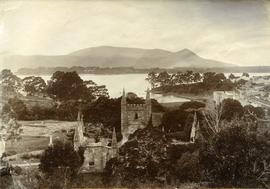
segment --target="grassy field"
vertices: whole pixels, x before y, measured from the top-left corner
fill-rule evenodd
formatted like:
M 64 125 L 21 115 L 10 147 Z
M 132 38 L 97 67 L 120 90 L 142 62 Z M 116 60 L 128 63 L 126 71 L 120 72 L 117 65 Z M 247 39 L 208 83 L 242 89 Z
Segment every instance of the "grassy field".
M 76 127 L 76 122 L 61 121 L 53 120 L 45 120 L 41 121 L 19 121 L 20 124 L 22 124 L 23 132 L 24 135 L 32 135 L 30 136 L 37 135 L 51 135 L 56 133 L 54 132 L 58 132 L 64 130 L 68 130 L 72 129 Z
M 6 150 L 8 154 L 11 154 L 29 152 L 39 150 L 46 149 L 49 143 L 49 139 L 48 137 L 40 136 L 22 136 L 22 138 L 16 142 L 14 142 L 8 141 L 6 144 Z
M 70 130 L 76 127 L 76 122 L 59 121 L 51 120 L 46 120 L 42 121 L 21 121 L 18 123 L 22 124 L 23 131 L 22 138 L 16 142 L 7 141 L 6 146 L 6 150 L 8 154 L 14 154 L 34 151 L 39 150 L 43 150 L 47 148 L 49 143 L 49 135 L 53 135 L 53 141 L 58 140 L 60 140 L 66 137 L 65 132 Z

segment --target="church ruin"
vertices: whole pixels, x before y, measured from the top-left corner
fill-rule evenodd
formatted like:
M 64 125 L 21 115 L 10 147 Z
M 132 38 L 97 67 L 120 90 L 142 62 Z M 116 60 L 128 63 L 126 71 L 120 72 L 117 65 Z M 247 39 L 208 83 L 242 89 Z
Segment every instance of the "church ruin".
M 126 142 L 129 135 L 133 133 L 138 129 L 146 127 L 151 117 L 152 112 L 151 105 L 150 91 L 147 89 L 146 99 L 144 104 L 128 104 L 126 97 L 124 89 L 121 101 L 121 133 L 123 137 L 122 141 L 118 143 L 117 141 L 115 127 L 113 130 L 112 139 L 105 138 L 101 138 L 99 142 L 96 142 L 94 138 L 86 137 L 84 135 L 84 129 L 83 116 L 80 110 L 78 113 L 77 124 L 75 131 L 73 140 L 74 144 L 74 148 L 77 152 L 81 146 L 85 149 L 84 154 L 85 159 L 83 164 L 81 168 L 81 172 L 102 172 L 106 165 L 106 162 L 112 158 L 116 157 L 118 154 L 118 149 L 120 145 Z
M 79 111 L 78 114 L 77 122 L 77 126 L 75 129 L 74 137 L 73 141 L 75 150 L 78 151 L 80 147 L 83 147 L 85 151 L 84 152 L 84 162 L 80 170 L 80 172 L 102 172 L 105 167 L 108 160 L 117 156 L 118 151 L 118 147 L 115 128 L 113 130 L 112 139 L 110 140 L 106 138 L 101 138 L 99 142 L 96 142 L 94 138 L 86 137 L 84 135 L 84 128 L 83 117 L 81 111 Z M 110 146 L 108 145 L 111 144 Z
M 122 140 L 119 142 L 117 142 L 115 127 L 113 130 L 112 137 L 111 139 L 105 138 L 101 138 L 99 142 L 96 141 L 94 137 L 84 137 L 84 129 L 83 116 L 80 110 L 78 113 L 77 126 L 75 129 L 74 139 L 73 140 L 74 144 L 74 148 L 77 152 L 81 146 L 85 149 L 84 154 L 84 162 L 81 168 L 80 172 L 102 172 L 105 167 L 107 162 L 112 158 L 117 157 L 118 153 L 118 148 L 125 143 L 128 139 L 129 135 L 133 133 L 139 129 L 145 128 L 151 120 L 153 126 L 157 126 L 161 124 L 162 113 L 153 113 L 152 110 L 150 92 L 148 88 L 146 94 L 145 102 L 140 104 L 129 104 L 127 101 L 127 97 L 124 89 L 123 92 L 121 102 L 121 128 Z M 199 127 L 196 113 L 195 112 L 192 127 L 190 133 L 190 141 L 184 142 L 179 141 L 174 144 L 181 144 L 179 145 L 194 143 L 198 135 L 198 131 Z

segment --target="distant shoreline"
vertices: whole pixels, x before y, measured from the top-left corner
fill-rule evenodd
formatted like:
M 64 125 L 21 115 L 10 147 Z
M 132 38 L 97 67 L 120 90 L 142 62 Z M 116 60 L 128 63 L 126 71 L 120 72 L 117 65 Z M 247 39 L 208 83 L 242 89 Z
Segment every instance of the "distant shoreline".
M 143 72 L 139 73 L 77 73 L 80 75 L 90 75 L 88 74 L 95 75 L 128 75 L 135 74 L 133 75 L 140 74 L 148 74 L 148 72 Z M 39 75 L 50 76 L 54 73 L 24 73 L 16 72 L 13 74 L 20 75 Z M 231 74 L 241 74 L 244 72 L 218 72 L 220 73 L 229 74 L 233 73 Z M 264 74 L 268 74 L 268 72 L 246 72 L 250 74 L 251 73 L 260 74 L 258 73 Z M 269 74 L 270 76 L 270 71 Z
M 123 67 L 77 67 L 73 66 L 75 67 L 50 67 L 28 68 L 22 68 L 16 71 L 15 73 L 21 75 L 52 75 L 54 72 L 59 71 L 68 72 L 75 71 L 79 74 L 84 74 L 105 75 L 109 75 L 132 74 L 146 74 L 150 72 L 157 72 L 155 73 L 166 71 L 170 73 L 185 72 L 189 70 L 196 72 L 203 73 L 207 72 L 226 73 L 267 73 L 270 75 L 270 66 L 260 66 L 238 67 L 226 67 L 204 68 L 185 67 L 173 68 L 145 68 Z
M 80 75 L 90 75 L 88 74 L 95 75 L 123 75 L 138 74 L 146 74 L 149 72 L 144 72 L 146 73 L 77 73 Z M 50 76 L 54 73 L 43 73 L 45 74 L 41 73 L 23 73 L 15 72 L 16 75 L 32 75 L 34 74 L 39 75 Z

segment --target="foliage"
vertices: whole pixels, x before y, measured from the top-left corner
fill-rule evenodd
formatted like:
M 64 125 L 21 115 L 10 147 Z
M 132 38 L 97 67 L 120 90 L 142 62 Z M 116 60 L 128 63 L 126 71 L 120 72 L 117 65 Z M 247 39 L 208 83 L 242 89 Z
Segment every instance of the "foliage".
M 110 160 L 106 165 L 104 177 L 105 183 L 115 186 L 119 185 L 131 187 L 137 187 L 143 185 L 149 185 L 163 187 L 165 183 L 175 184 L 178 182 L 198 182 L 200 178 L 199 159 L 197 147 L 193 144 L 185 145 L 175 145 L 171 144 L 171 140 L 167 138 L 165 134 L 159 128 L 148 127 L 138 130 L 130 136 L 128 141 L 120 148 L 118 157 Z
M 53 119 L 71 121 L 75 121 L 77 118 L 78 111 L 80 103 L 79 101 L 74 100 L 70 100 L 64 101 L 57 106 L 49 107 L 40 106 L 36 105 L 32 107 L 26 107 L 26 106 L 23 101 L 17 98 L 12 98 L 14 99 L 10 99 L 8 104 L 5 104 L 3 108 L 3 112 L 8 112 L 18 119 L 21 120 L 38 120 Z
M 65 181 L 70 181 L 77 173 L 79 169 L 83 162 L 82 161 L 79 153 L 75 151 L 72 144 L 70 143 L 64 143 L 60 141 L 56 141 L 53 146 L 49 146 L 44 152 L 41 156 L 39 168 L 44 175 L 45 180 L 50 187 L 51 188 L 59 188 L 64 187 L 65 183 Z
M 237 88 L 241 88 L 241 86 L 244 86 L 247 82 L 247 80 L 241 79 L 238 80 L 234 82 L 234 83 Z
M 15 118 L 19 120 L 24 119 L 24 118 L 27 113 L 27 108 L 24 102 L 21 100 L 17 98 L 13 98 L 9 99 L 7 107 L 8 105 L 10 108 L 11 113 L 15 116 Z
M 12 177 L 9 172 L 9 170 L 4 170 L 9 168 L 2 168 L 0 171 L 1 171 L 0 178 L 1 176 L 0 183 L 1 189 L 8 189 L 15 186 L 13 186 L 13 181 Z M 6 174 L 2 172 L 7 172 Z
M 188 141 L 189 139 L 189 135 L 191 127 L 191 126 L 193 122 L 194 111 L 201 108 L 205 106 L 206 105 L 200 102 L 192 101 L 184 103 L 176 110 L 165 112 L 165 113 L 162 120 L 162 126 L 163 126 L 166 133 L 175 133 L 168 135 L 180 140 Z
M 232 99 L 224 99 L 222 102 L 221 107 L 222 105 L 222 111 L 221 120 L 231 121 L 232 120 L 236 117 L 241 118 L 243 116 L 244 112 L 244 110 L 240 102 L 236 100 Z
M 47 92 L 50 96 L 56 99 L 62 100 L 77 99 L 81 98 L 81 95 L 86 95 L 86 88 L 83 84 L 83 81 L 76 72 L 70 72 L 64 73 L 66 72 L 56 71 L 52 76 L 50 81 L 48 81 L 48 85 Z
M 103 97 L 107 97 L 108 99 L 109 95 L 108 91 L 105 85 L 101 85 L 99 86 L 94 82 L 91 80 L 86 80 L 88 81 L 84 81 L 83 83 L 87 88 L 90 94 L 91 94 L 96 98 Z
M 249 73 L 245 72 L 241 75 L 244 77 L 249 77 Z
M 17 141 L 19 139 L 21 139 L 21 135 L 23 131 L 21 123 L 20 125 L 15 118 L 11 118 L 8 122 L 9 123 L 2 123 L 4 124 L 4 128 L 2 128 L 6 130 L 6 132 L 5 136 L 6 140 Z
M 9 105 L 6 105 L 2 108 L 6 110 L 3 111 L 2 109 L 1 118 L 2 118 L 1 120 L 0 133 L 4 133 L 4 139 L 7 140 L 11 140 L 12 142 L 16 141 L 21 138 L 21 135 L 23 131 L 22 126 L 22 125 L 18 123 L 14 115 L 14 114 L 11 113 L 11 110 Z
M 164 112 L 165 110 L 163 106 L 155 99 L 151 99 L 151 104 L 152 112 Z
M 174 73 L 170 74 L 165 71 L 160 73 L 150 72 L 146 79 L 151 85 L 154 90 L 161 91 L 166 93 L 170 92 L 174 92 L 179 94 L 183 94 L 191 93 L 193 94 L 208 93 L 214 90 L 232 90 L 236 87 L 242 86 L 240 82 L 235 81 L 235 83 L 232 82 L 231 79 L 227 79 L 223 73 L 207 72 L 203 74 L 196 72 L 191 71 L 181 72 Z
M 167 144 L 165 136 L 162 131 L 156 128 L 147 127 L 147 128 L 138 130 L 133 134 L 129 137 L 128 143 L 127 141 L 120 149 L 118 157 L 109 161 L 106 165 L 105 172 L 105 178 L 107 183 L 121 181 L 121 185 L 126 186 L 138 186 L 139 184 L 153 182 L 151 183 L 158 182 L 160 178 L 165 178 L 166 174 L 166 169 L 168 168 L 166 160 L 166 144 Z
M 63 101 L 56 106 L 50 107 L 45 107 L 37 105 L 31 107 L 27 107 L 23 101 L 17 98 L 13 98 L 9 100 L 9 103 L 4 105 L 2 109 L 2 114 L 7 113 L 12 115 L 20 120 L 38 120 L 53 119 L 71 121 L 76 121 L 78 112 L 80 105 L 83 110 L 84 118 L 85 122 L 98 123 L 102 123 L 105 127 L 109 127 L 111 131 L 113 127 L 117 127 L 117 131 L 120 131 L 120 117 L 121 112 L 120 103 L 120 98 L 116 99 L 110 99 L 106 97 L 102 96 L 96 100 L 92 102 L 83 101 L 75 100 L 69 100 Z M 156 100 L 152 99 L 152 108 L 153 112 L 160 112 L 164 111 L 163 108 Z M 145 103 L 143 99 L 136 97 L 137 98 L 127 99 L 128 103 Z
M 207 72 L 203 74 L 203 83 L 207 89 L 218 89 L 222 87 L 223 82 L 225 82 L 226 80 L 226 78 L 224 74 L 223 73 Z M 230 80 L 228 81 L 229 83 L 230 81 Z
M 150 83 L 152 88 L 158 87 L 157 86 L 157 73 L 156 73 L 152 71 L 153 72 L 149 72 L 147 77 L 146 80 Z
M 10 94 L 15 95 L 13 94 L 18 94 L 20 89 L 21 89 L 22 83 L 21 84 L 21 79 L 19 78 L 15 75 L 9 70 L 7 69 L 5 69 L 1 71 L 1 76 L 0 85 L 2 89 L 3 95 L 6 96 L 6 95 L 9 96 Z
M 201 145 L 200 152 L 200 163 L 204 172 L 205 179 L 216 184 L 217 186 L 228 187 L 258 187 L 257 175 L 263 170 L 259 166 L 255 167 L 255 161 L 261 161 L 260 157 L 270 152 L 265 151 L 266 147 L 266 143 L 263 144 L 257 141 L 256 137 L 255 137 L 248 133 L 244 123 L 239 122 L 230 126 L 222 130 L 216 135 L 214 135 L 212 139 L 207 141 Z
M 141 104 L 145 103 L 145 100 L 142 98 L 138 97 L 135 93 L 131 92 L 128 92 L 126 95 L 126 99 L 128 104 Z
M 80 102 L 76 100 L 66 100 L 68 101 L 63 101 L 56 109 L 56 118 L 59 120 L 73 121 L 77 119 L 77 115 L 79 110 Z
M 57 100 L 63 101 L 72 100 L 76 100 L 81 99 L 85 100 L 90 101 L 100 96 L 108 96 L 108 93 L 105 87 L 106 86 L 98 86 L 92 81 L 91 80 L 87 81 L 83 81 L 80 77 L 76 72 L 66 72 L 56 71 L 52 76 L 50 81 L 48 81 L 48 85 L 47 92 L 51 97 Z
M 248 116 L 254 120 L 256 120 L 258 118 L 262 118 L 260 119 L 264 118 L 265 114 L 265 113 L 262 107 L 255 107 L 251 105 L 247 105 L 243 107 L 244 113 L 246 115 L 250 115 Z
M 121 108 L 120 104 L 121 100 L 120 98 L 115 99 L 111 99 L 104 97 L 100 97 L 95 101 L 86 106 L 83 114 L 85 115 L 84 120 L 85 122 L 96 123 L 101 123 L 106 127 L 114 128 L 118 131 L 120 131 L 121 119 L 120 121 Z
M 43 107 L 37 105 L 27 109 L 27 114 L 24 119 L 27 120 L 39 120 L 54 119 L 59 118 L 57 119 L 64 120 L 57 117 L 56 116 L 56 110 L 57 110 L 55 106 L 51 107 L 52 108 L 47 107 Z
M 181 182 L 188 182 L 197 181 L 197 183 L 200 179 L 199 158 L 199 156 L 197 152 L 190 153 L 192 152 L 184 152 L 177 161 L 175 165 L 173 166 L 174 170 L 174 175 L 176 175 L 178 180 L 181 180 Z
M 194 110 L 202 108 L 206 107 L 205 106 L 205 104 L 201 102 L 197 101 L 191 101 L 189 102 L 184 102 L 181 106 L 180 104 L 179 109 L 186 110 Z
M 191 71 L 182 72 L 178 72 L 174 74 L 169 74 L 168 72 L 164 71 L 163 72 L 157 73 L 153 72 L 149 72 L 147 77 L 146 80 L 151 84 L 152 88 L 168 86 L 172 86 L 181 84 L 185 83 L 185 84 L 197 82 L 201 81 L 202 77 L 200 73 Z
M 231 73 L 228 78 L 231 80 L 237 79 L 239 77 L 237 77 L 233 74 Z
M 45 81 L 40 77 L 30 76 L 28 77 L 24 77 L 26 78 L 22 79 L 23 88 L 25 89 L 23 89 L 27 94 L 28 95 L 32 95 L 41 94 L 45 92 L 46 85 Z
M 199 160 L 198 147 L 196 143 L 194 144 L 180 145 L 176 145 L 170 144 L 167 149 L 167 160 L 170 168 L 169 169 L 169 173 L 167 173 L 167 180 L 172 184 L 178 184 L 186 182 L 197 182 L 199 181 L 201 176 L 200 175 L 201 172 L 199 164 Z
M 208 134 L 212 135 L 218 133 L 221 129 L 225 128 L 229 125 L 236 120 L 240 120 L 245 121 L 249 126 L 253 125 L 254 129 L 257 126 L 253 124 L 257 122 L 258 118 L 263 118 L 265 113 L 262 107 L 255 107 L 251 105 L 247 105 L 243 107 L 242 106 L 239 101 L 231 99 L 224 99 L 221 104 L 217 105 L 209 103 L 207 105 L 205 109 L 201 109 L 200 112 L 203 118 L 203 122 L 204 129 L 206 129 L 208 133 Z

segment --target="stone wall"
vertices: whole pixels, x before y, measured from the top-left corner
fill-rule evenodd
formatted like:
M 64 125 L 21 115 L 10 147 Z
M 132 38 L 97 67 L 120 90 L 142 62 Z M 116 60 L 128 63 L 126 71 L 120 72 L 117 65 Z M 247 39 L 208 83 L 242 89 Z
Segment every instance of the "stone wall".
M 110 146 L 108 146 L 109 141 L 110 140 L 106 138 L 102 138 L 100 142 L 95 143 L 91 143 L 89 139 L 88 142 L 85 146 L 84 159 L 85 157 L 84 162 L 81 168 L 81 172 L 102 172 L 104 169 L 106 165 L 106 162 L 110 160 L 112 158 L 117 156 L 117 149 L 115 149 Z

